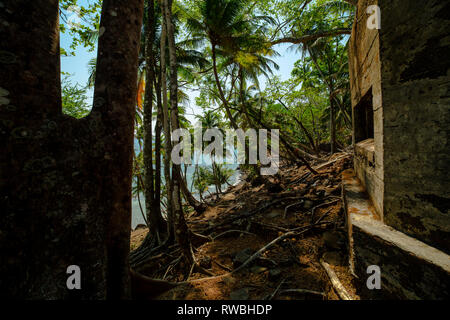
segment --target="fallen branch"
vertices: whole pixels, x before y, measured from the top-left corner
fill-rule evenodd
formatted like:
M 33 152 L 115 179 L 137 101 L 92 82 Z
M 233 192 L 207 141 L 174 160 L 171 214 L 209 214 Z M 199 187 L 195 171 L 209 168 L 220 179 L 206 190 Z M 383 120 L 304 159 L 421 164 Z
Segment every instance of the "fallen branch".
M 276 231 L 287 232 L 292 231 L 292 230 L 279 226 L 270 224 L 266 224 L 261 222 L 255 221 L 252 222 L 262 227 L 267 229 Z
M 309 177 L 312 173 L 310 172 L 308 172 L 301 177 L 300 178 L 293 181 L 288 184 L 289 186 L 293 184 L 299 184 Z
M 254 235 L 256 234 L 247 231 L 239 230 L 230 230 L 226 231 L 214 237 L 212 237 L 212 239 L 213 241 L 222 236 L 229 233 L 237 232 L 243 234 Z
M 325 270 L 327 274 L 331 281 L 333 287 L 337 293 L 341 300 L 353 300 L 352 298 L 340 281 L 335 273 L 331 268 L 328 263 L 327 263 L 321 259 L 320 262 L 322 266 Z
M 257 214 L 266 209 L 276 204 L 285 200 L 287 199 L 278 199 L 276 200 L 271 202 L 261 207 L 255 209 L 249 212 L 247 212 L 238 216 L 232 217 L 222 222 L 212 226 L 206 229 L 205 232 L 210 232 L 224 225 L 228 225 L 237 220 L 244 219 L 252 216 Z
M 232 270 L 231 268 L 224 265 L 214 260 L 213 261 L 213 262 L 223 269 L 229 272 L 233 271 Z
M 342 156 L 338 157 L 337 158 L 322 164 L 314 168 L 315 170 L 319 170 L 325 167 L 338 161 L 346 158 L 352 155 L 347 153 L 346 153 Z
M 304 200 L 301 200 L 301 201 L 291 204 L 285 207 L 283 218 L 284 219 L 286 219 L 287 215 L 288 209 L 297 205 L 304 203 Z
M 319 220 L 318 218 L 315 223 L 316 223 L 316 224 L 320 222 L 326 217 L 327 217 L 332 210 L 332 208 L 331 208 L 325 212 L 320 218 L 319 216 Z
M 325 297 L 325 293 L 324 292 L 320 292 L 306 289 L 287 289 L 279 292 L 280 295 L 288 293 L 308 294 L 317 295 L 324 297 Z
M 277 287 L 273 293 L 269 296 L 267 300 L 272 300 L 276 295 L 279 290 L 284 282 L 285 282 L 286 278 L 284 278 Z
M 312 208 L 311 213 L 311 222 L 313 222 L 314 216 L 314 214 L 315 210 L 321 207 L 331 205 L 335 203 L 338 203 L 336 202 L 343 200 L 340 198 L 337 199 L 326 203 L 322 203 Z
M 287 238 L 292 237 L 296 237 L 300 235 L 305 233 L 311 229 L 317 226 L 323 225 L 330 224 L 330 222 L 320 222 L 322 223 L 312 224 L 305 226 L 299 227 L 291 230 L 297 230 L 295 231 L 290 231 L 281 235 L 263 247 L 254 254 L 241 265 L 229 273 L 221 275 L 188 281 L 182 282 L 179 284 L 189 284 L 204 281 L 221 278 L 225 277 L 238 272 L 241 270 L 257 258 L 264 252 L 277 243 Z M 296 231 L 301 230 L 303 231 Z

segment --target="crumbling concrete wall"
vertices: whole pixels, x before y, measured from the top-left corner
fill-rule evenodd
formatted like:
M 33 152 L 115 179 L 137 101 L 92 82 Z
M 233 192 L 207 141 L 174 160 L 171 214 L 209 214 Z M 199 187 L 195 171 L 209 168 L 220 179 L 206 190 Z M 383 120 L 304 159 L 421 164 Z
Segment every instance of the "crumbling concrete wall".
M 381 9 L 380 51 L 381 67 L 381 87 L 383 102 L 384 124 L 382 129 L 384 136 L 384 151 L 383 155 L 384 169 L 384 222 L 398 230 L 410 235 L 450 254 L 450 185 L 449 181 L 450 161 L 449 145 L 450 99 L 450 1 L 446 0 L 380 0 L 378 4 Z M 365 47 L 370 39 L 361 41 Z M 376 140 L 376 160 L 379 158 Z
M 351 86 L 351 95 L 353 114 L 353 126 L 354 130 L 353 141 L 355 148 L 355 153 L 354 164 L 358 177 L 366 189 L 375 207 L 378 214 L 382 217 L 383 213 L 383 197 L 384 193 L 383 170 L 383 120 L 381 78 L 380 56 L 379 54 L 380 42 L 379 31 L 376 29 L 369 29 L 367 26 L 367 20 L 369 16 L 365 10 L 371 5 L 378 5 L 379 0 L 360 0 L 357 7 L 356 18 L 353 28 L 349 51 L 349 66 Z M 368 96 L 371 100 L 374 112 L 373 116 L 374 128 L 374 139 L 361 144 L 354 132 L 358 129 L 358 125 L 355 121 L 355 110 L 363 99 Z

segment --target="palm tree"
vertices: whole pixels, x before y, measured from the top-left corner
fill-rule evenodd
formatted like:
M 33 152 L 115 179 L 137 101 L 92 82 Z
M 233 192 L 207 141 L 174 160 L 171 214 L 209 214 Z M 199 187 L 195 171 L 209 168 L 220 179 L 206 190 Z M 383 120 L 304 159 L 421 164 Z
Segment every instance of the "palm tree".
M 239 0 L 205 0 L 198 3 L 198 12 L 188 12 L 187 25 L 192 34 L 193 39 L 208 39 L 211 46 L 211 52 L 214 77 L 219 96 L 225 109 L 226 113 L 231 125 L 234 129 L 238 128 L 236 121 L 232 115 L 228 100 L 225 96 L 219 76 L 218 65 L 218 55 L 223 57 L 232 56 L 242 48 L 253 37 L 251 32 L 254 19 L 247 17 L 245 13 L 246 5 L 247 1 Z
M 220 129 L 221 125 L 221 121 L 220 116 L 218 113 L 211 110 L 207 110 L 201 115 L 196 115 L 197 120 L 199 120 L 201 124 L 202 130 L 202 136 L 207 129 L 218 128 Z M 215 161 L 215 155 L 213 152 L 212 157 L 212 176 L 215 177 L 218 175 L 217 169 L 218 167 Z M 215 185 L 216 192 L 217 197 L 221 192 L 220 188 L 220 184 L 215 183 L 213 179 L 208 180 Z M 198 164 L 195 172 L 197 175 L 201 175 L 198 169 Z M 204 145 L 201 147 L 203 148 L 206 146 Z M 200 179 L 200 176 L 196 177 Z M 201 186 L 203 184 L 198 184 Z M 207 142 L 202 142 L 205 143 Z
M 327 87 L 330 105 L 328 110 L 329 112 L 329 122 L 331 153 L 335 153 L 336 149 L 336 111 L 339 110 L 339 114 L 343 121 L 350 125 L 351 121 L 347 111 L 345 105 L 349 106 L 348 102 L 349 88 L 348 66 L 346 54 L 346 46 L 340 44 L 341 39 L 338 38 L 334 41 L 326 38 L 322 38 L 312 43 L 307 43 L 303 44 L 303 50 L 308 53 L 310 60 L 313 64 L 319 80 Z

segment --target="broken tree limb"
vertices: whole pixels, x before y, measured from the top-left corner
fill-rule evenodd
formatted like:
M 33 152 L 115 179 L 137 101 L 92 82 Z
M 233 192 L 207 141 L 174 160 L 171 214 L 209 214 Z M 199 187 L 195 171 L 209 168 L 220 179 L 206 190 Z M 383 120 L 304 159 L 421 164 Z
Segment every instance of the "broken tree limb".
M 213 241 L 222 236 L 227 234 L 235 232 L 243 234 L 254 235 L 256 234 L 247 231 L 239 230 L 229 230 L 227 231 L 226 231 L 214 237 L 212 237 L 212 239 Z
M 300 235 L 304 233 L 313 227 L 315 225 L 311 225 L 307 227 L 306 226 L 305 230 L 298 232 L 292 232 L 294 231 L 288 232 L 283 234 L 266 245 L 259 250 L 248 259 L 240 266 L 233 271 L 233 273 L 235 273 L 241 270 L 254 260 L 257 258 L 271 247 L 277 243 L 285 239 L 290 237 L 294 237 Z
M 283 284 L 285 282 L 286 278 L 282 279 L 281 281 L 273 293 L 269 296 L 267 300 L 272 300 L 277 294 L 279 290 Z
M 293 231 L 288 229 L 287 228 L 271 224 L 264 223 L 256 221 L 253 221 L 253 223 L 261 227 L 263 228 L 261 229 L 267 229 L 271 231 L 279 231 L 284 232 Z
M 286 289 L 279 292 L 279 295 L 290 293 L 307 294 L 318 295 L 324 297 L 325 297 L 325 293 L 312 290 L 304 289 Z
M 338 278 L 336 274 L 329 265 L 329 264 L 324 261 L 321 258 L 320 262 L 322 266 L 325 270 L 327 274 L 331 281 L 333 287 L 340 298 L 340 299 L 345 300 L 353 300 L 349 293 L 346 290 Z
M 285 200 L 287 199 L 278 199 L 276 200 L 268 203 L 264 205 L 249 212 L 244 212 L 246 213 L 236 216 L 232 217 L 222 222 L 212 226 L 206 229 L 205 232 L 210 232 L 224 225 L 226 225 L 238 220 L 250 217 L 276 204 Z
M 342 201 L 342 199 L 340 198 L 337 199 L 329 202 L 323 203 L 322 203 L 312 208 L 311 213 L 311 222 L 313 222 L 315 210 L 319 208 L 324 206 L 331 205 L 340 201 Z
M 338 161 L 346 158 L 351 156 L 351 154 L 345 154 L 345 155 L 338 157 L 337 158 L 322 164 L 314 168 L 315 170 L 319 170 L 324 168 Z
M 332 210 L 332 208 L 331 208 L 325 212 L 320 218 L 315 221 L 316 224 L 320 222 L 326 217 L 329 215 Z
M 288 209 L 297 205 L 304 203 L 304 202 L 303 198 L 301 201 L 291 204 L 285 207 L 283 218 L 284 219 L 286 219 L 288 211 Z
M 233 223 L 234 221 L 243 219 L 248 218 L 257 214 L 274 205 L 287 200 L 295 200 L 299 198 L 298 196 L 296 197 L 288 196 L 290 197 L 280 198 L 275 200 L 268 203 L 249 212 L 243 212 L 245 213 L 239 215 L 235 215 L 215 225 L 209 227 L 203 232 L 211 232 L 216 229 L 225 225 L 227 225 Z
M 349 29 L 334 29 L 336 30 L 331 30 L 323 32 L 319 32 L 314 34 L 306 35 L 298 37 L 288 37 L 277 39 L 270 44 L 274 45 L 282 43 L 286 43 L 299 44 L 308 42 L 313 41 L 320 38 L 327 37 L 335 36 L 345 34 L 351 34 L 351 30 Z
M 254 260 L 260 256 L 264 252 L 277 243 L 287 238 L 291 237 L 295 237 L 305 233 L 315 227 L 331 223 L 329 222 L 322 223 L 312 224 L 293 229 L 297 231 L 290 231 L 285 233 L 273 240 L 269 243 L 259 250 L 243 263 L 241 266 L 229 273 L 212 277 L 210 277 L 181 282 L 178 284 L 189 284 L 194 283 L 216 279 L 225 277 L 235 273 L 241 270 Z
M 291 146 L 289 142 L 280 134 L 277 135 L 277 136 L 286 149 L 293 157 L 293 159 L 289 159 L 290 161 L 297 162 L 301 163 L 306 166 L 308 170 L 314 174 L 318 174 L 318 173 L 303 156 L 298 154 L 297 149 Z M 245 112 L 247 116 L 248 116 L 252 118 L 260 125 L 265 129 L 270 131 L 273 130 L 266 125 L 259 119 L 252 114 L 247 112 Z M 240 111 L 239 109 L 231 108 L 239 112 Z M 297 158 L 301 160 L 300 161 L 296 160 Z
M 229 272 L 232 272 L 232 269 L 231 268 L 224 265 L 215 260 L 213 260 L 213 262 L 223 269 Z

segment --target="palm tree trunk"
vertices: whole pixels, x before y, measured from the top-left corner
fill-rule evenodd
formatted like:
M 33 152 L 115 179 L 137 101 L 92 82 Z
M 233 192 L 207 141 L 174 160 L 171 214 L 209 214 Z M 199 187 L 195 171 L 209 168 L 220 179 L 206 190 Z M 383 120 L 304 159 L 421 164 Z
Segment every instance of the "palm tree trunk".
M 144 129 L 144 164 L 145 196 L 145 200 L 147 220 L 149 222 L 150 236 L 155 236 L 159 237 L 159 231 L 160 220 L 162 218 L 155 209 L 154 175 L 153 168 L 153 150 L 152 123 L 153 101 L 153 92 L 155 73 L 154 75 L 153 63 L 154 55 L 153 44 L 155 36 L 154 5 L 154 1 L 148 1 L 147 12 L 147 21 L 145 31 L 145 52 L 146 70 L 145 68 L 146 81 L 145 96 L 143 109 L 144 113 L 144 119 L 143 123 Z
M 155 85 L 157 101 L 157 118 L 155 128 L 155 196 L 154 205 L 156 213 L 161 216 L 161 141 L 162 123 L 163 115 L 161 99 L 161 87 L 159 81 L 158 83 L 155 78 Z M 167 230 L 167 226 L 165 225 L 165 221 L 164 219 L 160 221 L 166 228 L 163 230 Z M 154 73 L 156 69 L 155 67 L 156 62 L 154 62 Z
M 335 114 L 334 103 L 330 92 L 330 140 L 331 154 L 334 154 L 336 150 L 336 131 L 335 118 Z
M 173 181 L 170 174 L 171 162 L 170 158 L 172 149 L 171 138 L 169 112 L 168 108 L 167 91 L 166 59 L 166 49 L 167 29 L 167 25 L 164 18 L 164 0 L 162 2 L 163 17 L 162 21 L 161 42 L 160 57 L 161 85 L 163 116 L 163 125 L 165 142 L 164 163 L 164 171 L 166 187 L 167 205 L 168 226 L 169 238 L 172 239 L 175 235 L 175 223 L 173 196 Z
M 308 46 L 308 50 L 309 54 L 313 61 L 321 76 L 328 87 L 329 91 L 330 109 L 330 124 L 329 122 L 330 130 L 330 142 L 331 154 L 335 153 L 336 137 L 335 128 L 336 130 L 335 121 L 335 114 L 334 105 L 333 101 L 336 100 L 338 105 L 339 103 L 337 99 L 337 98 L 333 96 L 334 90 L 332 82 L 328 81 L 321 70 L 316 58 L 309 47 Z
M 308 140 L 313 151 L 318 155 L 319 150 L 318 149 L 314 142 L 314 140 L 311 134 L 304 125 L 298 118 L 293 115 L 290 116 L 299 124 L 301 128 Z M 290 112 L 289 108 L 280 100 L 282 99 L 278 99 L 278 102 L 289 112 Z
M 177 67 L 174 26 L 172 20 L 172 1 L 168 0 L 164 0 L 164 3 L 162 7 L 163 13 L 163 18 L 165 21 L 167 33 L 169 51 L 170 73 L 170 91 L 171 113 L 171 119 L 172 129 L 175 130 L 179 128 L 178 109 L 178 90 Z M 173 196 L 173 206 L 175 218 L 175 234 L 178 244 L 187 263 L 190 265 L 194 263 L 191 246 L 189 232 L 185 219 L 181 199 L 180 186 L 182 182 L 180 165 L 176 164 L 173 164 L 172 176 L 173 180 L 173 188 L 172 192 Z
M 199 201 L 193 196 L 191 191 L 188 189 L 187 182 L 186 178 L 182 178 L 180 182 L 180 184 L 181 190 L 188 204 L 199 214 L 203 213 L 207 208 L 206 204 Z
M 302 156 L 299 154 L 300 150 L 296 149 L 290 145 L 290 144 L 283 136 L 280 130 L 279 138 L 281 142 L 285 147 L 288 152 L 290 153 L 293 158 L 294 159 L 299 158 L 300 160 L 307 168 L 311 173 L 315 174 L 319 173 L 313 168 L 312 168 L 308 161 Z M 271 130 L 271 129 L 267 127 L 267 125 L 262 122 L 262 120 L 247 112 L 248 116 L 249 116 L 253 118 L 261 127 L 267 130 Z
M 245 81 L 244 76 L 242 72 L 242 68 L 243 67 L 239 66 L 238 77 L 240 82 L 239 87 L 239 97 L 241 101 L 241 107 L 244 115 L 247 120 L 248 126 L 253 127 L 252 123 L 253 123 L 248 113 L 247 107 L 246 104 L 244 92 L 245 88 L 244 89 Z M 254 179 L 252 180 L 258 179 L 261 177 L 260 172 L 258 169 L 258 164 L 249 164 L 249 168 L 250 168 L 254 175 Z M 246 159 L 250 159 L 249 158 L 250 147 L 248 143 L 244 141 L 245 146 L 245 155 Z
M 237 130 L 239 128 L 238 127 L 231 113 L 228 103 L 227 99 L 226 99 L 220 83 L 220 80 L 218 74 L 216 56 L 216 45 L 212 43 L 212 50 L 213 70 L 214 74 L 216 83 L 219 93 L 219 95 L 225 108 L 227 116 L 233 128 L 233 129 Z

